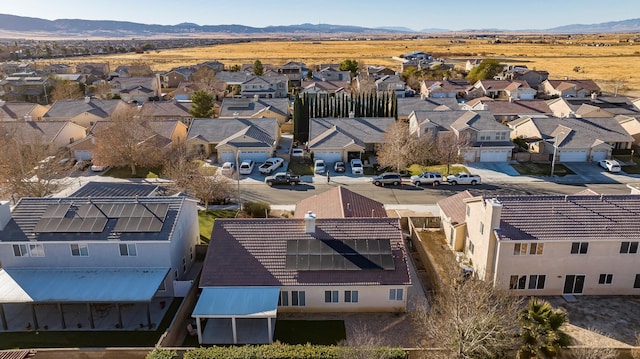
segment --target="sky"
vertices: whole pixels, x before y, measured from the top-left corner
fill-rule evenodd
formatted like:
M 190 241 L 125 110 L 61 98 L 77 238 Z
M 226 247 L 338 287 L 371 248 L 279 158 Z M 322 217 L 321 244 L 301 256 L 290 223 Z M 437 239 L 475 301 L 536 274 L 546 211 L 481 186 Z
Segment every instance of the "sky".
M 60 19 L 117 20 L 152 24 L 173 25 L 185 22 L 207 25 L 237 24 L 258 27 L 307 23 L 318 24 L 350 25 L 366 27 L 405 27 L 415 30 L 434 28 L 453 30 L 494 28 L 513 30 L 544 29 L 573 24 L 591 24 L 640 18 L 640 0 L 538 0 L 530 1 L 508 0 L 459 0 L 455 1 L 429 0 L 400 1 L 394 0 L 253 0 L 233 1 L 211 0 L 111 0 L 103 1 L 71 0 L 1 0 L 0 13 L 53 20 Z

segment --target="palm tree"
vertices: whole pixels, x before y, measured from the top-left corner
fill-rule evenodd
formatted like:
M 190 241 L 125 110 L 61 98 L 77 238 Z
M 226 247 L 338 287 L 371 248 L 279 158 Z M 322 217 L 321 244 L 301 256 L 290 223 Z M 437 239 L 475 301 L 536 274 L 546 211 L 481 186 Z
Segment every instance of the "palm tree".
M 561 329 L 564 324 L 568 322 L 568 317 L 565 311 L 554 309 L 549 302 L 535 298 L 532 298 L 526 307 L 521 310 L 519 316 L 519 322 L 521 329 L 522 346 L 518 353 L 518 357 L 522 359 L 535 358 L 552 358 L 558 356 L 561 350 L 571 344 L 571 338 Z

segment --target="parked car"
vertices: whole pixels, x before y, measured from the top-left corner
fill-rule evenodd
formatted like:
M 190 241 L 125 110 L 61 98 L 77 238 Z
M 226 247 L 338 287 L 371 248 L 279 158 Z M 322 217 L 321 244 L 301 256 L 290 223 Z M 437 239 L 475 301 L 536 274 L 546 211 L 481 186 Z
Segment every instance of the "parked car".
M 599 166 L 604 168 L 605 169 L 609 172 L 619 172 L 621 171 L 621 167 L 619 163 L 615 160 L 601 160 L 603 161 L 599 161 Z
M 239 174 L 246 175 L 248 175 L 252 173 L 254 166 L 254 161 L 250 160 L 246 160 L 241 163 L 238 169 Z
M 326 170 L 326 168 L 324 160 L 320 159 L 314 161 L 314 173 L 321 174 L 323 174 Z
M 402 178 L 400 174 L 398 173 L 386 172 L 372 178 L 371 181 L 374 185 L 379 186 L 383 186 L 387 184 L 398 185 L 402 182 Z
M 413 184 L 418 186 L 423 185 L 429 185 L 438 186 L 443 180 L 442 175 L 438 172 L 425 172 L 421 174 L 413 176 L 412 175 L 410 179 Z
M 304 157 L 304 150 L 301 148 L 293 148 L 291 153 L 291 157 L 297 158 L 301 158 Z
M 363 165 L 361 160 L 356 158 L 351 160 L 350 163 L 352 174 L 363 174 Z
M 95 165 L 95 164 L 91 166 L 91 171 L 96 172 L 100 172 L 104 171 L 109 167 L 105 165 Z
M 93 164 L 89 161 L 81 160 L 75 163 L 74 167 L 77 171 L 78 170 L 82 171 L 86 169 Z
M 231 162 L 225 162 L 221 167 L 221 174 L 226 175 L 228 176 L 233 174 L 235 170 L 235 164 Z
M 476 175 L 472 175 L 467 173 L 462 172 L 464 173 L 459 173 L 456 175 L 451 175 L 447 176 L 447 181 L 450 185 L 465 184 L 469 184 L 473 185 L 480 184 L 481 180 L 480 176 Z
M 266 176 L 265 181 L 269 186 L 286 184 L 294 186 L 300 183 L 300 179 L 299 176 L 283 172 L 279 172 L 272 176 Z
M 282 166 L 284 162 L 284 159 L 276 157 L 271 157 L 273 158 L 268 158 L 264 163 L 259 166 L 259 172 L 263 174 L 270 174 L 278 168 Z
M 346 171 L 346 167 L 344 162 L 340 161 L 339 161 L 334 164 L 334 171 L 337 173 L 343 173 Z

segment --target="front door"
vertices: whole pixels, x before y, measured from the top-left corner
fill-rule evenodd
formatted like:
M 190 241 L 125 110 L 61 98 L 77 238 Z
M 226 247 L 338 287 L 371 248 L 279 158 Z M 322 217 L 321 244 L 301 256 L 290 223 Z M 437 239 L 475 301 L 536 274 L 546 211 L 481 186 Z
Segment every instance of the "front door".
M 564 289 L 563 290 L 563 294 L 579 294 L 583 292 L 584 283 L 585 275 L 567 275 L 565 279 Z

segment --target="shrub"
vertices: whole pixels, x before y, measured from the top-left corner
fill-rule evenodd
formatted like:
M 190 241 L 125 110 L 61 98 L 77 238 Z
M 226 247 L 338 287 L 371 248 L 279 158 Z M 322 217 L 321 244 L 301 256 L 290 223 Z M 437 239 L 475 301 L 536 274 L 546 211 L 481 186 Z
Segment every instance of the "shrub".
M 250 346 L 216 347 L 216 346 L 203 348 L 203 347 L 187 351 L 184 356 L 185 359 L 237 359 L 254 358 L 277 359 L 299 358 L 304 359 L 332 359 L 345 358 L 352 351 L 357 349 L 346 347 L 311 345 L 291 345 L 275 343 L 270 345 Z M 401 348 L 378 347 L 372 350 L 376 358 L 387 359 L 402 359 L 406 358 L 406 352 Z
M 243 210 L 250 216 L 254 218 L 267 218 L 270 211 L 270 205 L 265 202 L 245 202 L 243 206 Z
M 172 359 L 176 357 L 178 353 L 174 350 L 164 349 L 160 348 L 156 348 L 148 354 L 145 358 L 146 359 Z

